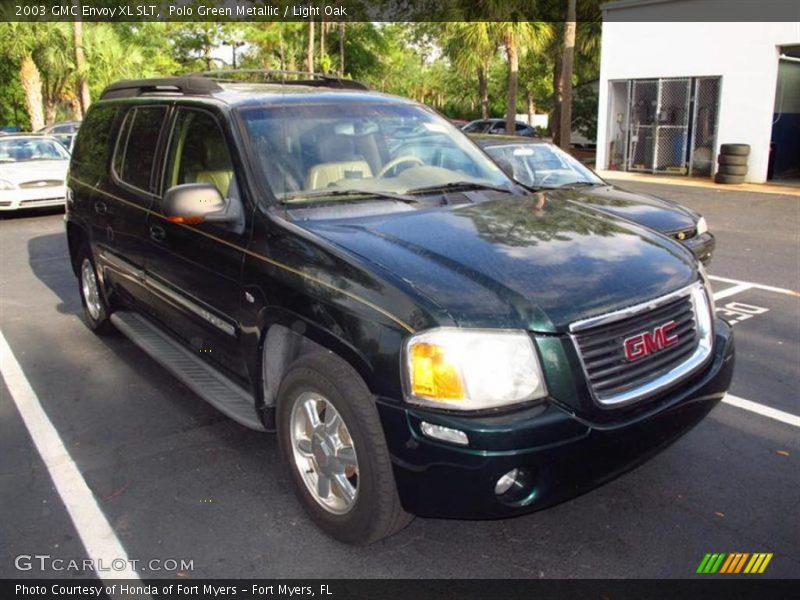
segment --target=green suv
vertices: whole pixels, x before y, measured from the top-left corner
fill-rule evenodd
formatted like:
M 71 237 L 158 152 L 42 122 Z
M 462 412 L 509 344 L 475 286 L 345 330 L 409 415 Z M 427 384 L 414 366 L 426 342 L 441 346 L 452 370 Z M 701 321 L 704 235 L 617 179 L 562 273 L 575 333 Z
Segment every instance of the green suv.
M 203 398 L 247 428 L 277 432 L 281 454 L 298 497 L 313 520 L 329 534 L 348 543 L 368 544 L 401 529 L 414 514 L 469 518 L 502 517 L 536 510 L 579 494 L 639 464 L 688 431 L 712 409 L 729 388 L 734 360 L 732 329 L 716 316 L 702 267 L 684 246 L 658 233 L 575 202 L 569 191 L 532 192 L 511 181 L 471 140 L 431 109 L 409 100 L 369 91 L 355 81 L 271 72 L 255 83 L 224 73 L 123 82 L 109 86 L 88 113 L 78 135 L 67 181 L 67 238 L 88 326 L 99 334 L 117 328 Z M 421 135 L 437 142 L 429 147 L 418 143 Z

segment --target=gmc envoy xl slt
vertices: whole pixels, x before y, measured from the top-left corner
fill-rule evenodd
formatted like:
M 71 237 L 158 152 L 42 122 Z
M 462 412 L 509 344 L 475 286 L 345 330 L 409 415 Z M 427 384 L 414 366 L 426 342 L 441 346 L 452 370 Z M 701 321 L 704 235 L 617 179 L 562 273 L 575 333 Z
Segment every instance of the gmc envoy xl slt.
M 67 183 L 66 235 L 88 325 L 97 333 L 119 330 L 208 402 L 244 426 L 278 433 L 280 453 L 300 502 L 321 529 L 342 541 L 364 545 L 399 531 L 415 514 L 465 518 L 503 517 L 533 511 L 580 494 L 642 463 L 692 428 L 716 405 L 729 387 L 735 359 L 731 327 L 716 317 L 705 272 L 692 253 L 674 239 L 580 203 L 580 189 L 533 192 L 512 181 L 464 134 L 433 111 L 413 101 L 372 92 L 350 80 L 270 72 L 254 83 L 223 73 L 115 83 L 92 106 L 78 134 Z M 420 150 L 419 135 L 437 139 L 446 152 Z

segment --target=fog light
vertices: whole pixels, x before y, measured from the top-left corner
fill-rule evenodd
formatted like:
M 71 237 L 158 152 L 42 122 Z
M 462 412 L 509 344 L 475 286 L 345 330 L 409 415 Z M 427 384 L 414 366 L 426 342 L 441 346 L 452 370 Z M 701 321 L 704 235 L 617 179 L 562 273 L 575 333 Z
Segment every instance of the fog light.
M 520 473 L 519 469 L 515 468 L 500 477 L 497 482 L 495 488 L 495 494 L 499 496 L 504 494 L 516 483 Z
M 468 445 L 469 441 L 465 432 L 459 430 L 438 425 L 431 424 L 423 421 L 421 424 L 422 433 L 427 437 L 443 441 L 460 445 Z

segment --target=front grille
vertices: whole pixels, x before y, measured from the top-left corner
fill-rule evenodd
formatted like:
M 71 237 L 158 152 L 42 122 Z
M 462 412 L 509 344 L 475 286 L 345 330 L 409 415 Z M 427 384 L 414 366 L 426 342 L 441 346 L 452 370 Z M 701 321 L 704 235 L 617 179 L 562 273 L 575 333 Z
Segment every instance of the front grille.
M 20 206 L 27 206 L 46 203 L 50 203 L 59 201 L 63 201 L 66 199 L 63 197 L 56 197 L 52 198 L 48 198 L 30 199 L 20 201 Z
M 36 180 L 32 181 L 24 182 L 19 184 L 19 188 L 22 189 L 40 188 L 51 187 L 64 186 L 64 180 Z
M 598 401 L 608 404 L 613 403 L 615 398 L 647 385 L 690 359 L 696 352 L 700 340 L 692 295 L 685 294 L 650 309 L 644 309 L 620 320 L 583 330 L 573 336 L 582 360 L 591 390 Z M 677 343 L 633 361 L 626 357 L 624 346 L 625 340 L 646 332 L 651 333 L 658 327 L 672 320 L 677 324 L 669 335 L 677 335 Z

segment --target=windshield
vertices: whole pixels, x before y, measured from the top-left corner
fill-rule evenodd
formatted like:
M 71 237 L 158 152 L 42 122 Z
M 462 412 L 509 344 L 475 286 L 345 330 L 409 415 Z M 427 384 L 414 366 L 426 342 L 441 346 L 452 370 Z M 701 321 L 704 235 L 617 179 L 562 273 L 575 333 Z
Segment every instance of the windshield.
M 332 192 L 331 198 L 346 199 L 358 191 L 368 195 L 413 193 L 418 190 L 453 184 L 467 184 L 508 187 L 513 185 L 506 175 L 456 128 L 439 116 L 420 105 L 364 103 L 311 104 L 247 108 L 240 111 L 258 164 L 278 200 L 285 202 L 300 202 Z
M 573 157 L 556 146 L 548 143 L 538 144 L 512 144 L 486 147 L 485 150 L 494 160 L 507 163 L 513 170 L 514 179 L 527 186 L 536 187 L 558 187 L 580 183 L 596 185 L 605 184 L 599 177 Z
M 69 155 L 66 149 L 62 145 L 55 141 L 46 139 L 28 138 L 21 138 L 23 139 L 0 140 L 0 162 L 6 163 L 39 160 L 65 160 L 69 159 Z

